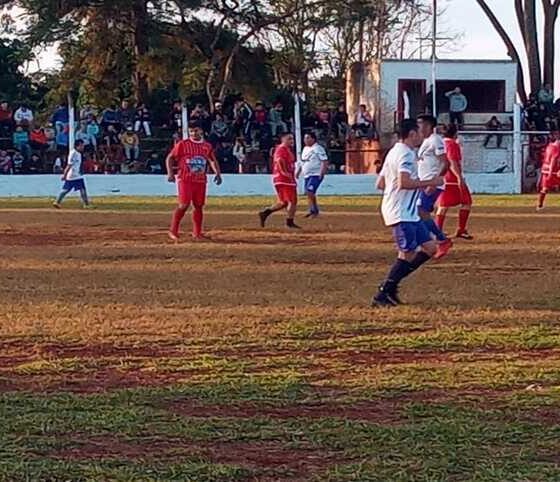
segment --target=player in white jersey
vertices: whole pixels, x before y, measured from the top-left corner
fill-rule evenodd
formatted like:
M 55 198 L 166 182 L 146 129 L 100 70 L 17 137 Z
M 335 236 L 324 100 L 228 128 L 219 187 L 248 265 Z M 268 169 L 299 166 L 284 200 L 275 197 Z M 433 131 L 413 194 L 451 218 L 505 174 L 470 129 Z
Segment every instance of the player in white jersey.
M 383 191 L 382 214 L 385 224 L 392 228 L 394 239 L 397 247 L 398 255 L 385 280 L 381 285 L 372 302 L 373 306 L 397 306 L 400 302 L 398 295 L 398 286 L 401 281 L 433 257 L 437 250 L 437 246 L 426 226 L 419 216 L 417 204 L 422 189 L 441 186 L 444 179 L 440 176 L 435 176 L 429 180 L 418 180 L 418 164 L 415 149 L 421 139 L 417 122 L 412 119 L 406 119 L 401 122 L 399 129 L 399 140 L 388 154 L 377 181 L 377 187 Z
M 442 137 L 436 132 L 437 122 L 436 118 L 430 115 L 422 115 L 417 118 L 419 127 L 420 134 L 424 139 L 418 151 L 418 171 L 420 180 L 428 180 L 438 176 L 443 176 L 448 168 L 448 162 L 446 154 L 445 144 Z M 438 199 L 443 192 L 444 186 L 436 188 L 432 187 L 422 190 L 418 204 L 419 214 L 428 229 L 435 237 L 438 242 L 438 249 L 434 258 L 439 259 L 446 255 L 452 247 L 453 243 L 436 224 L 432 216 Z
M 317 192 L 328 170 L 328 157 L 326 151 L 317 141 L 317 136 L 311 132 L 304 135 L 304 141 L 305 146 L 302 151 L 301 158 L 301 162 L 298 166 L 296 178 L 303 174 L 305 185 L 305 189 L 308 199 L 309 207 L 309 211 L 306 217 L 317 217 L 319 214 L 319 209 L 317 201 Z
M 82 171 L 83 154 L 85 145 L 83 140 L 77 140 L 74 145 L 74 149 L 69 152 L 68 161 L 66 166 L 63 172 L 62 179 L 64 182 L 62 189 L 59 195 L 53 205 L 56 209 L 61 209 L 61 204 L 65 196 L 73 190 L 79 191 L 84 207 L 90 207 Z

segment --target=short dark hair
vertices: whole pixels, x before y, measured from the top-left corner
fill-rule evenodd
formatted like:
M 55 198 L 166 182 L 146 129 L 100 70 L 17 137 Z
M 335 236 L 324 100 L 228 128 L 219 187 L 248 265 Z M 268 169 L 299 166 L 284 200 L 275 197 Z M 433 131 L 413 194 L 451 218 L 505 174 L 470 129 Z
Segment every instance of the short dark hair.
M 411 131 L 418 132 L 419 128 L 417 121 L 414 119 L 405 119 L 400 122 L 399 126 L 398 131 L 399 138 L 403 140 L 409 137 Z
M 443 136 L 447 138 L 454 138 L 456 135 L 458 131 L 456 124 L 452 123 L 450 123 L 445 126 L 443 130 Z
M 74 146 L 76 148 L 85 144 L 83 140 L 81 139 L 79 139 L 75 141 Z
M 433 116 L 428 114 L 424 114 L 417 117 L 417 121 L 418 121 L 429 123 L 434 129 L 437 125 L 437 119 Z
M 293 136 L 293 133 L 289 132 L 285 132 L 281 134 L 280 139 L 283 139 L 288 136 Z
M 314 132 L 310 131 L 311 132 L 307 132 L 304 134 L 310 137 L 315 141 L 317 141 L 317 136 Z

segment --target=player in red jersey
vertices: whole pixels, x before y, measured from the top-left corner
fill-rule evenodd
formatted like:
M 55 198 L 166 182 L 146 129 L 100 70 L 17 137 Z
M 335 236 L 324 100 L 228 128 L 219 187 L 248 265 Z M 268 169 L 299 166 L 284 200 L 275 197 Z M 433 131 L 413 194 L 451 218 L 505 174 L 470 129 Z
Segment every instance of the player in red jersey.
M 166 159 L 168 182 L 176 182 L 178 195 L 178 205 L 173 214 L 169 235 L 170 239 L 176 242 L 179 238 L 179 225 L 190 205 L 194 205 L 192 214 L 193 228 L 192 235 L 196 241 L 204 238 L 202 230 L 203 220 L 203 207 L 206 201 L 207 165 L 209 164 L 215 175 L 214 182 L 219 186 L 222 182 L 220 168 L 213 151 L 211 144 L 203 140 L 203 130 L 199 127 L 191 127 L 189 131 L 189 139 L 177 142 Z M 173 174 L 175 165 L 177 165 L 177 175 Z
M 539 196 L 538 200 L 537 211 L 544 209 L 544 201 L 549 191 L 554 189 L 560 187 L 560 133 L 557 129 L 551 132 L 550 141 L 547 146 L 544 155 L 539 183 Z
M 436 223 L 442 230 L 444 224 L 446 213 L 450 207 L 460 206 L 458 231 L 456 233 L 456 237 L 469 240 L 473 239 L 466 228 L 472 205 L 472 196 L 463 176 L 462 167 L 462 157 L 461 148 L 457 140 L 457 127 L 454 123 L 445 127 L 444 136 L 444 140 L 449 164 L 449 168 L 445 175 L 445 189 L 440 197 L 438 201 L 438 209 L 436 217 Z
M 294 229 L 301 229 L 295 224 L 294 219 L 297 207 L 297 184 L 295 174 L 295 164 L 296 160 L 293 150 L 295 141 L 293 134 L 287 133 L 282 135 L 280 144 L 276 148 L 273 155 L 273 183 L 277 193 L 277 203 L 259 213 L 260 223 L 264 228 L 267 218 L 274 212 L 287 209 L 287 216 L 286 223 L 287 227 Z

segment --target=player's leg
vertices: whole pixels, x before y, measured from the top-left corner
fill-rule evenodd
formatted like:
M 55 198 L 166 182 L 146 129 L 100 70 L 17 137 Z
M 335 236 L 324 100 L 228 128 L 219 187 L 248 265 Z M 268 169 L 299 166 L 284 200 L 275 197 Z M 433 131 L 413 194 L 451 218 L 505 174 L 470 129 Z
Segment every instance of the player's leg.
M 437 189 L 435 192 L 431 193 L 421 192 L 420 197 L 418 211 L 421 218 L 429 232 L 431 232 L 439 242 L 445 242 L 448 238 L 435 222 L 432 217 L 432 213 L 434 210 L 436 202 L 442 191 Z
M 472 204 L 472 197 L 469 190 L 467 186 L 463 186 L 463 189 L 461 193 L 461 203 L 459 213 L 459 218 L 458 229 L 455 237 L 464 238 L 462 239 L 472 240 L 473 236 L 469 234 L 467 227 L 468 220 L 470 216 Z
M 372 304 L 379 306 L 396 306 L 401 303 L 398 295 L 398 291 L 400 282 L 429 260 L 436 254 L 437 248 L 436 242 L 432 240 L 431 234 L 422 221 L 417 223 L 399 223 L 393 227 L 393 234 L 398 250 L 398 255 L 396 260 L 390 269 L 386 278 L 380 286 L 378 292 L 373 299 Z
M 88 207 L 90 204 L 85 184 L 84 184 L 80 187 L 79 191 L 82 202 L 84 207 Z
M 206 202 L 206 182 L 201 182 L 199 183 L 193 183 L 193 194 L 192 201 L 193 205 L 192 220 L 192 235 L 195 240 L 202 239 L 204 238 L 203 231 L 203 209 Z
M 319 215 L 319 208 L 317 200 L 317 192 L 321 184 L 322 179 L 318 176 L 311 176 L 305 179 L 305 189 L 308 199 L 309 211 L 306 217 L 315 217 Z
M 70 193 L 72 189 L 64 185 L 53 205 L 56 208 L 60 208 L 63 201 L 66 195 Z
M 297 186 L 285 186 L 285 198 L 284 200 L 288 203 L 287 207 L 287 211 L 286 226 L 293 229 L 301 229 L 294 221 L 297 209 Z
M 444 229 L 444 225 L 446 216 L 449 208 L 440 206 L 438 208 L 435 221 L 438 227 L 442 230 Z
M 276 185 L 275 187 L 277 194 L 277 202 L 271 206 L 259 212 L 259 218 L 261 227 L 265 227 L 267 218 L 271 215 L 276 212 L 288 208 L 288 200 L 284 198 L 287 196 L 285 194 L 286 192 L 283 185 Z
M 189 183 L 180 179 L 177 180 L 178 202 L 177 206 L 173 213 L 169 233 L 169 237 L 174 241 L 178 241 L 179 237 L 179 226 L 187 211 L 192 201 L 192 194 Z
M 544 209 L 544 204 L 548 191 L 544 186 L 540 191 L 539 194 L 538 200 L 537 211 L 542 211 L 540 210 Z

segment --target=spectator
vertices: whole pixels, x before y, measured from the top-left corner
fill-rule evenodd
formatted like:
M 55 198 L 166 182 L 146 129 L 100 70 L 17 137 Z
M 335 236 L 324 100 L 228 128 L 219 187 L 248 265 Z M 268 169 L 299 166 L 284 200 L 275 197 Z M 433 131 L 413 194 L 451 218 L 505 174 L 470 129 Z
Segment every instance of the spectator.
M 61 130 L 56 130 L 56 135 L 55 139 L 58 152 L 59 151 L 65 152 L 68 151 L 69 145 L 69 124 L 65 124 Z
M 27 129 L 31 126 L 34 118 L 33 113 L 26 105 L 21 105 L 21 107 L 16 110 L 14 114 L 14 121 L 17 126 L 21 126 Z
M 31 154 L 31 150 L 29 138 L 29 134 L 20 124 L 16 129 L 12 137 L 12 142 L 15 149 L 19 151 L 23 156 L 24 160 L 28 160 Z
M 39 155 L 34 153 L 35 154 L 32 154 L 26 170 L 28 174 L 38 174 L 42 173 L 43 168 L 43 164 L 41 159 Z
M 56 148 L 56 132 L 52 124 L 53 123 L 48 123 L 44 129 L 43 129 L 48 145 L 49 150 L 54 151 Z
M 112 163 L 116 162 L 120 162 L 122 153 L 122 149 L 121 142 L 119 138 L 118 134 L 114 125 L 109 125 L 105 136 L 104 137 L 104 144 L 106 148 L 106 154 L 109 162 Z
M 457 125 L 459 129 L 462 129 L 464 122 L 464 112 L 466 111 L 468 104 L 467 98 L 462 94 L 460 87 L 457 87 L 453 90 L 444 94 L 449 100 L 449 105 L 450 123 Z
M 259 126 L 264 126 L 267 122 L 267 112 L 265 107 L 263 103 L 261 102 L 257 102 L 255 106 L 254 115 L 254 123 Z
M 60 157 L 57 157 L 54 162 L 53 165 L 53 174 L 62 174 L 63 170 L 62 163 L 62 161 Z
M 95 141 L 95 145 L 97 145 L 97 142 L 99 138 L 100 132 L 100 128 L 95 117 L 96 116 L 90 115 L 87 117 L 86 124 L 86 128 L 87 132 Z
M 330 112 L 326 106 L 323 106 L 317 111 L 315 125 L 320 132 L 323 137 L 327 137 L 330 133 L 331 121 L 331 116 Z
M 126 126 L 126 130 L 121 136 L 121 142 L 124 150 L 126 162 L 131 163 L 137 161 L 139 158 L 140 151 L 139 144 L 140 143 L 138 135 L 135 133 L 131 124 Z
M 20 151 L 16 150 L 14 153 L 12 160 L 13 169 L 13 173 L 16 174 L 22 174 L 24 173 L 24 169 L 25 159 L 23 155 Z
M 191 113 L 189 119 L 189 127 L 199 127 L 207 134 L 210 129 L 209 123 L 210 117 L 208 113 L 202 104 L 197 104 Z
M 136 117 L 136 112 L 134 108 L 130 105 L 129 101 L 125 99 L 121 102 L 121 106 L 117 112 L 117 118 L 121 126 L 134 125 Z
M 270 110 L 269 115 L 269 122 L 271 130 L 271 135 L 274 137 L 280 136 L 288 130 L 286 122 L 283 119 L 283 104 L 280 102 L 276 102 Z
M 13 174 L 13 168 L 12 159 L 8 152 L 4 150 L 0 151 L 0 174 Z
M 226 119 L 226 116 L 223 109 L 223 105 L 222 102 L 218 101 L 217 100 L 214 104 L 214 110 L 212 114 L 212 121 L 215 120 L 217 114 L 218 115 L 219 114 L 223 116 L 224 119 Z
M 146 162 L 146 167 L 149 174 L 163 174 L 163 164 L 161 159 L 158 154 L 159 153 L 153 152 L 148 159 L 147 164 Z
M 356 133 L 357 137 L 362 137 L 375 138 L 375 126 L 373 118 L 367 109 L 367 107 L 365 104 L 361 104 L 355 117 L 355 121 L 352 127 Z
M 55 110 L 51 118 L 51 121 L 55 127 L 56 131 L 59 132 L 63 131 L 69 123 L 69 115 L 68 108 L 63 105 L 58 105 Z
M 238 163 L 238 171 L 240 174 L 244 173 L 244 169 L 247 158 L 247 150 L 245 140 L 243 137 L 237 137 L 235 143 L 233 147 L 233 155 Z
M 91 135 L 88 131 L 88 124 L 85 122 L 81 122 L 80 126 L 75 135 L 75 141 L 81 140 L 84 145 L 84 152 L 90 154 L 94 154 L 97 149 L 97 140 L 95 136 Z
M 97 115 L 97 110 L 89 104 L 85 104 L 79 113 L 80 119 L 82 121 L 87 120 L 91 117 L 95 118 Z
M 121 127 L 118 112 L 115 104 L 112 104 L 109 108 L 105 109 L 102 116 L 102 120 L 101 124 L 102 128 L 106 131 L 112 126 L 115 132 L 119 132 Z
M 498 120 L 497 116 L 493 116 L 486 124 L 486 129 L 489 131 L 498 131 L 502 129 L 502 123 Z M 503 136 L 500 134 L 488 134 L 483 144 L 486 149 L 492 137 L 496 136 L 496 146 L 498 149 L 502 147 L 501 146 Z
M 9 106 L 8 102 L 4 101 L 0 103 L 0 137 L 6 137 L 11 136 L 14 126 L 13 117 L 13 113 Z
M 247 102 L 242 98 L 235 100 L 233 113 L 234 115 L 233 125 L 234 127 L 234 132 L 237 137 L 243 135 L 247 139 L 249 138 L 250 130 L 250 126 L 253 116 L 253 112 L 251 108 Z
M 31 131 L 29 135 L 30 145 L 33 150 L 37 150 L 41 152 L 46 151 L 49 147 L 49 142 L 43 128 L 37 126 Z
M 538 102 L 546 106 L 547 108 L 547 112 L 551 110 L 554 99 L 554 94 L 550 85 L 551 84 L 544 84 L 538 92 Z
M 212 124 L 209 138 L 211 143 L 215 146 L 220 143 L 230 142 L 230 129 L 223 115 L 219 113 L 215 113 L 215 118 Z
M 170 125 L 173 129 L 180 130 L 182 129 L 182 101 L 174 101 L 172 109 L 170 116 Z
M 135 130 L 139 134 L 143 128 L 144 133 L 146 137 L 151 137 L 151 115 L 149 110 L 144 103 L 140 103 L 137 109 L 135 124 Z
M 346 111 L 344 103 L 340 103 L 337 110 L 333 117 L 333 124 L 335 135 L 339 140 L 343 141 L 347 139 L 349 131 L 348 115 Z

